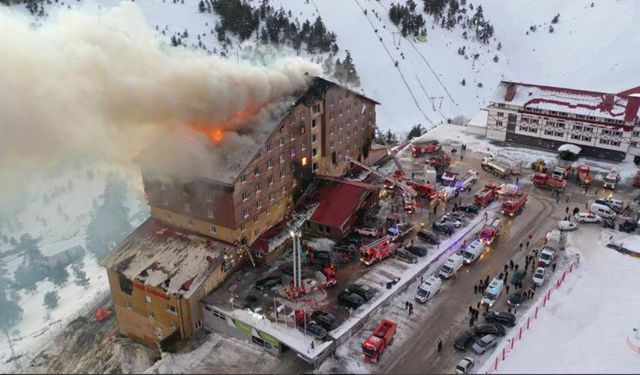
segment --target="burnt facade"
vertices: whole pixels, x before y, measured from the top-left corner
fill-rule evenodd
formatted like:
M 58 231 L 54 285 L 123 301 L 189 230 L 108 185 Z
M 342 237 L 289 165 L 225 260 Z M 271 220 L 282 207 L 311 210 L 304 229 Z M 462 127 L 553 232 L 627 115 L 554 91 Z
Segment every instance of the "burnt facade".
M 188 229 L 228 243 L 238 241 L 250 243 L 266 230 L 283 219 L 290 209 L 293 202 L 315 175 L 325 175 L 338 176 L 344 173 L 348 165 L 347 156 L 361 161 L 366 158 L 375 130 L 375 107 L 378 103 L 341 86 L 320 78 L 314 78 L 309 88 L 297 100 L 263 144 L 259 150 L 246 150 L 254 155 L 252 159 L 230 183 L 202 178 L 187 184 L 165 184 L 143 177 L 145 192 L 152 216 L 169 224 Z

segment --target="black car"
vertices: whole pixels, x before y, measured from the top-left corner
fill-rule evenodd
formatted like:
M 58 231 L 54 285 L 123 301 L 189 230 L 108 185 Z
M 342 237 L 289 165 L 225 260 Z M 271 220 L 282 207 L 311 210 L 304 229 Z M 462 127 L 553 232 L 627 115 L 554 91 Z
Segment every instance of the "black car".
M 255 287 L 260 290 L 268 290 L 277 285 L 282 284 L 282 277 L 280 276 L 270 276 L 263 279 L 259 280 L 255 283 Z
M 350 244 L 355 246 L 358 247 L 362 246 L 362 240 L 359 238 L 355 237 L 352 235 L 350 236 L 345 238 L 339 243 L 340 245 L 345 244 Z
M 455 230 L 455 226 L 452 224 L 448 222 L 434 222 L 432 225 L 432 229 L 437 232 L 440 232 L 451 235 Z
M 501 311 L 497 312 L 493 311 L 490 311 L 484 314 L 485 320 L 490 323 L 498 323 L 506 326 L 511 327 L 515 326 L 516 319 L 515 315 L 506 311 Z
M 470 330 L 468 330 L 463 332 L 457 336 L 454 342 L 454 347 L 459 350 L 466 351 L 470 345 L 474 342 L 475 336 L 474 332 Z
M 347 290 L 360 296 L 365 301 L 369 301 L 375 294 L 375 289 L 372 288 L 368 286 L 360 284 L 351 284 L 347 289 Z
M 311 319 L 319 324 L 328 331 L 335 329 L 338 325 L 337 319 L 331 314 L 327 312 L 320 310 L 315 310 L 311 315 Z
M 511 280 L 512 285 L 516 285 L 517 283 L 521 283 L 525 280 L 527 273 L 527 271 L 525 270 L 519 270 L 515 272 Z
M 481 337 L 490 334 L 496 336 L 503 336 L 506 334 L 506 330 L 502 325 L 494 323 L 483 323 L 485 324 L 480 324 L 474 327 L 474 332 L 476 336 Z
M 635 221 L 625 220 L 623 223 L 619 224 L 618 229 L 620 231 L 627 232 L 625 233 L 630 233 L 636 230 L 637 226 L 637 224 Z
M 405 247 L 406 250 L 412 254 L 416 256 L 421 257 L 426 256 L 428 251 L 426 248 L 419 246 L 412 246 L 414 245 Z
M 417 263 L 418 259 L 415 255 L 407 251 L 401 249 L 397 251 L 396 251 L 394 255 L 400 259 L 404 261 L 412 264 Z
M 346 307 L 350 308 L 355 309 L 361 306 L 365 301 L 363 297 L 358 294 L 353 292 L 348 289 L 346 289 L 339 293 L 337 297 L 338 303 Z
M 357 252 L 358 248 L 355 245 L 351 244 L 343 243 L 345 244 L 341 244 L 335 245 L 333 250 L 336 252 L 349 255 L 352 255 Z
M 476 214 L 479 212 L 480 208 L 480 207 L 474 204 L 465 204 L 457 207 L 458 210 L 469 213 Z
M 299 327 L 300 330 L 308 335 L 312 336 L 319 340 L 324 340 L 327 336 L 327 330 L 318 323 L 314 321 L 306 322 L 306 327 L 303 325 Z
M 604 227 L 607 228 L 615 229 L 615 221 L 612 219 L 603 219 L 602 222 Z
M 510 306 L 513 306 L 518 307 L 526 298 L 526 296 L 523 290 L 517 290 L 509 297 L 508 301 L 507 301 Z
M 436 234 L 430 231 L 422 230 L 421 230 L 417 232 L 417 234 L 418 238 L 430 244 L 435 245 L 440 243 Z

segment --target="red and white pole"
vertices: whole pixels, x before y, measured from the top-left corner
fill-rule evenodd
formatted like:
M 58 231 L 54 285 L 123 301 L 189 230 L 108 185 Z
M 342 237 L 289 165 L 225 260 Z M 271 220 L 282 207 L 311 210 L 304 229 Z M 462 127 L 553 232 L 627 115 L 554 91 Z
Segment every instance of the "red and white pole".
M 506 358 L 506 348 L 503 348 L 502 353 L 502 360 L 503 362 Z
M 522 339 L 523 329 L 521 326 L 519 332 L 519 338 L 517 339 L 521 340 Z
M 527 320 L 527 331 L 530 327 L 530 317 L 528 317 Z
M 536 306 L 534 317 L 536 320 L 538 316 L 538 310 L 540 309 Z

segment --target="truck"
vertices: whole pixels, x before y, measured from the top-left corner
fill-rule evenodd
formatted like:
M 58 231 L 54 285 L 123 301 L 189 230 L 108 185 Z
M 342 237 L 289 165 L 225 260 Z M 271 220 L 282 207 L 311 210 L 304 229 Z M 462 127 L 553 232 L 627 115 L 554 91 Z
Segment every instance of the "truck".
M 430 156 L 425 159 L 425 164 L 431 166 L 435 168 L 438 174 L 441 174 L 443 170 L 447 168 L 450 164 L 451 160 L 450 156 L 444 151 L 440 151 Z
M 612 170 L 605 176 L 604 181 L 604 188 L 613 190 L 617 187 L 616 186 L 620 179 L 619 173 L 615 170 Z
M 425 165 L 424 168 L 424 180 L 428 183 L 434 183 L 437 181 L 438 177 L 438 172 L 435 167 L 434 167 L 430 165 Z
M 506 216 L 512 217 L 520 213 L 524 207 L 527 201 L 528 194 L 525 192 L 521 192 L 516 196 L 510 199 L 503 202 L 502 206 L 501 213 Z
M 387 234 L 392 237 L 392 240 L 397 242 L 397 241 L 402 239 L 412 232 L 416 225 L 409 223 L 397 223 L 389 228 L 387 231 Z
M 483 162 L 487 161 L 492 160 L 496 161 L 505 166 L 509 168 L 511 175 L 520 175 L 521 173 L 523 161 L 509 157 L 505 155 L 493 155 L 493 154 L 483 158 Z
M 458 191 L 455 187 L 453 187 L 448 186 L 443 188 L 438 192 L 438 194 L 444 201 L 448 201 L 454 198 L 455 198 L 456 194 Z
M 486 171 L 500 178 L 504 178 L 507 176 L 512 174 L 512 172 L 508 165 L 499 160 L 485 158 L 481 164 L 481 168 Z
M 456 182 L 458 181 L 458 174 L 455 172 L 449 171 L 445 171 L 442 175 L 442 184 L 443 186 L 447 186 L 454 187 Z
M 426 140 L 428 141 L 417 142 L 413 142 L 411 146 L 411 153 L 414 158 L 417 158 L 422 156 L 436 153 L 442 151 L 442 145 L 436 140 Z
M 409 181 L 406 183 L 415 190 L 419 196 L 424 197 L 430 199 L 434 199 L 437 195 L 438 191 L 436 186 L 428 182 L 424 183 L 415 181 Z
M 453 254 L 444 262 L 440 269 L 439 273 L 439 277 L 443 279 L 447 279 L 451 277 L 456 277 L 458 270 L 462 267 L 463 261 L 463 257 L 458 254 Z
M 472 169 L 471 169 L 467 171 L 467 172 L 463 177 L 459 179 L 457 183 L 455 184 L 456 188 L 462 191 L 464 191 L 477 181 L 478 178 L 478 174 L 476 170 Z
M 362 246 L 360 250 L 360 260 L 364 265 L 368 266 L 391 256 L 398 249 L 398 245 L 393 242 L 393 238 L 387 235 L 369 244 Z
M 392 345 L 397 328 L 397 323 L 387 319 L 384 319 L 373 331 L 370 337 L 367 338 L 362 345 L 364 358 L 366 362 L 377 362 L 388 346 Z
M 439 291 L 441 289 L 442 281 L 440 278 L 432 275 L 427 279 L 422 282 L 418 288 L 415 298 L 416 301 L 420 303 L 425 303 L 436 295 Z
M 489 221 L 483 228 L 480 232 L 479 237 L 482 242 L 488 245 L 494 242 L 497 237 L 499 236 L 501 228 L 501 222 L 500 218 L 496 217 Z
M 640 187 L 640 170 L 638 170 L 635 175 L 633 181 L 633 186 L 636 187 Z
M 410 213 L 414 211 L 417 206 L 414 197 L 410 195 L 405 192 L 403 192 L 403 206 L 404 210 Z
M 518 195 L 518 194 L 520 190 L 519 186 L 514 184 L 502 184 L 497 188 L 496 193 L 497 191 L 498 195 L 503 196 L 510 197 Z
M 570 164 L 565 164 L 563 165 L 559 165 L 554 168 L 551 175 L 555 178 L 567 180 L 570 175 L 572 168 Z
M 547 171 L 546 163 L 545 163 L 544 159 L 540 158 L 531 163 L 531 169 L 535 172 L 542 173 L 546 173 Z
M 483 188 L 474 195 L 474 204 L 481 207 L 485 207 L 494 200 L 497 198 L 496 191 L 496 185 L 492 183 L 486 183 Z
M 534 186 L 539 188 L 546 189 L 550 189 L 556 191 L 563 191 L 566 186 L 567 182 L 566 180 L 560 178 L 556 178 L 547 174 L 541 173 L 535 173 L 532 179 Z
M 502 293 L 503 288 L 504 284 L 504 280 L 498 277 L 494 277 L 490 283 L 484 291 L 483 296 L 481 300 L 481 305 L 487 305 L 491 308 L 495 302 L 499 297 Z
M 592 183 L 593 179 L 593 175 L 589 166 L 583 164 L 578 167 L 578 180 L 581 186 L 590 186 Z
M 481 255 L 484 251 L 486 247 L 482 241 L 478 240 L 474 240 L 466 247 L 462 254 L 463 260 L 465 264 L 469 264 L 477 260 Z

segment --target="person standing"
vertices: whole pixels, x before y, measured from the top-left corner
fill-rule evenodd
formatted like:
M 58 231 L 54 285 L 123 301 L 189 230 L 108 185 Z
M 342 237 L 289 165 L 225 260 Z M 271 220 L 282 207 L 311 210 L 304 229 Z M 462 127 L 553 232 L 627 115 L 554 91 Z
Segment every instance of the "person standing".
M 508 285 L 507 284 L 505 288 L 506 289 L 506 293 L 508 296 L 509 292 L 510 286 Z
M 519 245 L 519 251 L 522 251 L 523 245 L 522 241 Z
M 526 242 L 526 248 L 528 251 L 530 243 L 529 240 Z
M 552 266 L 552 272 L 555 272 L 556 267 L 556 263 L 553 263 Z
M 510 260 L 509 263 L 509 269 L 512 270 L 513 270 L 514 266 L 514 264 L 513 260 Z
M 477 284 L 475 285 L 474 286 L 474 294 L 477 294 L 478 288 Z
M 514 268 L 517 273 L 519 267 L 519 264 L 516 263 Z
M 505 264 L 503 268 L 503 272 L 506 273 L 508 268 L 508 264 Z
M 442 347 L 443 343 L 441 338 L 438 339 L 437 347 L 437 351 L 439 354 L 442 350 Z

